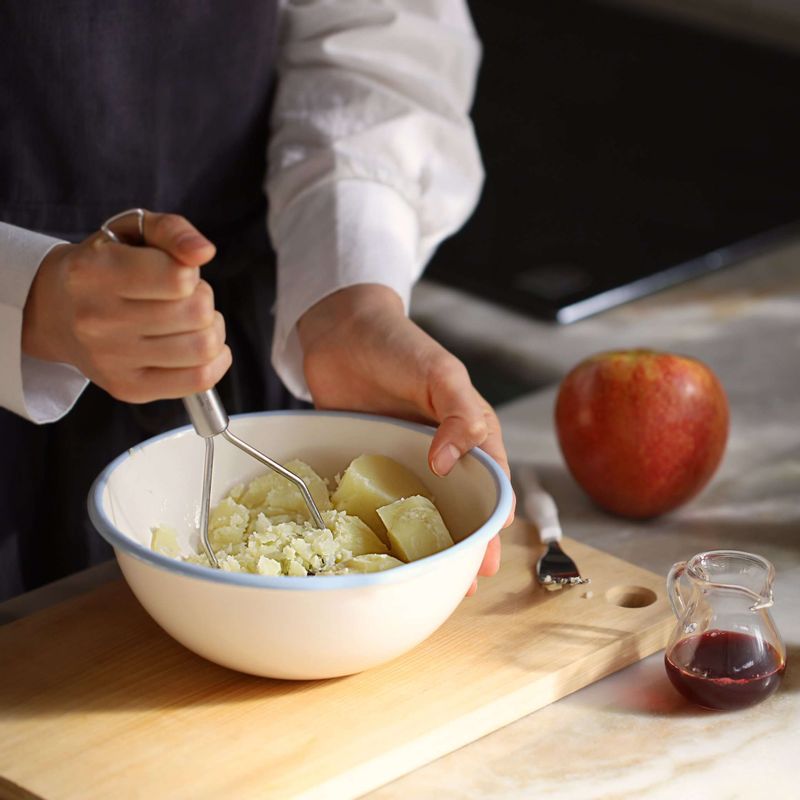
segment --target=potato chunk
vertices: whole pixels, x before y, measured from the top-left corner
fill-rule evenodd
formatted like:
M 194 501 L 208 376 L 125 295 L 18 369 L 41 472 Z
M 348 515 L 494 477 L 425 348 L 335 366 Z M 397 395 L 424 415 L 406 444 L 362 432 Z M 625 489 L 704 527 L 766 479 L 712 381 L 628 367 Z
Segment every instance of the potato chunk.
M 378 509 L 377 513 L 386 526 L 391 545 L 391 553 L 406 562 L 414 561 L 433 554 L 453 545 L 453 541 L 438 510 L 428 498 L 421 496 L 412 496 L 392 503 Z
M 162 525 L 152 528 L 151 549 L 154 551 L 170 557 L 177 558 L 180 556 L 180 549 L 177 539 L 177 532 L 171 527 L 165 525 Z
M 271 518 L 283 516 L 287 519 L 310 519 L 310 514 L 300 491 L 292 482 L 273 471 L 269 470 L 251 481 L 241 494 L 235 498 L 238 503 L 251 510 L 251 519 L 255 519 L 260 512 Z M 319 510 L 324 511 L 332 508 L 327 486 L 324 480 L 305 462 L 295 459 L 283 465 L 302 479 L 308 488 Z
M 360 519 L 342 512 L 332 510 L 323 512 L 323 518 L 328 528 L 332 531 L 337 548 L 351 552 L 354 557 L 361 556 L 365 554 L 384 554 L 388 552 L 388 548 L 372 530 Z
M 225 497 L 211 511 L 209 521 L 209 541 L 215 552 L 229 544 L 240 542 L 244 537 L 250 521 L 249 511 L 247 507 L 237 503 L 231 497 Z
M 388 545 L 389 540 L 385 526 L 378 514 L 377 509 L 388 505 L 402 498 L 416 495 L 431 498 L 431 494 L 417 476 L 405 467 L 392 459 L 382 455 L 366 454 L 355 458 L 346 469 L 332 497 L 334 508 L 360 518 Z
M 323 575 L 337 575 L 359 573 L 357 574 L 377 572 L 382 571 L 399 566 L 402 566 L 403 562 L 387 554 L 363 554 L 342 562 L 329 570 L 318 574 Z

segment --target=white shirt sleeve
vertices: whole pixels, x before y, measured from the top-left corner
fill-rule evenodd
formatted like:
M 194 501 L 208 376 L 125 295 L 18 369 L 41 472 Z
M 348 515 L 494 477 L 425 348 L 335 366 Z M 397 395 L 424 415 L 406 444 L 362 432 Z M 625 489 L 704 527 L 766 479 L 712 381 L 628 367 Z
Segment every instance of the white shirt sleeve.
M 43 361 L 24 355 L 21 350 L 23 311 L 32 282 L 41 262 L 50 250 L 63 241 L 0 222 L 0 406 L 37 423 L 53 422 L 63 416 L 74 404 L 88 382 L 80 372 L 70 365 Z
M 277 254 L 277 303 L 272 358 L 278 374 L 295 396 L 308 398 L 296 325 L 305 310 L 340 288 L 362 283 L 379 283 L 396 290 L 408 308 L 411 287 L 439 243 L 462 225 L 475 208 L 484 178 L 481 161 L 469 114 L 480 57 L 480 46 L 464 0 L 282 0 L 279 71 L 268 160 L 269 231 Z

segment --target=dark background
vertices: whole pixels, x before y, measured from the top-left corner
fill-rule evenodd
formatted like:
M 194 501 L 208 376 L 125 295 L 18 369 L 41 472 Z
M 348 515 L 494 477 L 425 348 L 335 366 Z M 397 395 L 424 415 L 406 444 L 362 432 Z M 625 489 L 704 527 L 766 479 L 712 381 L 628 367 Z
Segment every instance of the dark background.
M 797 155 L 800 133 L 797 99 L 800 89 L 800 55 L 590 0 L 523 2 L 516 0 L 470 0 L 470 8 L 485 51 L 473 114 L 488 177 L 478 210 L 463 230 L 441 246 L 425 275 L 536 315 L 552 317 L 559 306 L 672 266 L 800 218 L 800 170 Z M 701 269 L 720 263 L 694 265 Z

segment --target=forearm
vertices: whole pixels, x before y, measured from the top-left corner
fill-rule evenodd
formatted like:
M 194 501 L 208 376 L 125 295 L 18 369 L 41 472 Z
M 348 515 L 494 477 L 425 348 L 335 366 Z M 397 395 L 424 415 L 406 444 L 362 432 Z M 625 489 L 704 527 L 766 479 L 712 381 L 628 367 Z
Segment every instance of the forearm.
M 269 154 L 270 233 L 278 255 L 278 297 L 273 361 L 290 389 L 296 393 L 305 393 L 303 377 L 296 368 L 302 355 L 296 332 L 297 321 L 309 307 L 344 287 L 368 283 L 388 286 L 408 305 L 411 287 L 438 243 L 463 224 L 477 201 L 484 175 L 468 112 L 481 51 L 463 2 L 428 3 L 424 9 L 402 1 L 356 2 L 285 4 L 280 74 Z
M 0 222 L 0 406 L 37 423 L 52 422 L 67 413 L 88 383 L 78 370 L 57 360 L 42 360 L 38 351 L 26 353 L 23 346 L 24 316 L 32 285 L 42 262 L 54 248 L 64 242 Z
M 23 311 L 21 338 L 21 347 L 23 355 L 44 361 L 71 364 L 73 360 L 69 354 L 68 343 L 56 326 L 57 315 L 52 312 L 59 304 L 59 287 L 62 282 L 60 274 L 61 262 L 57 255 L 63 247 L 71 248 L 75 246 L 65 243 L 56 243 L 47 253 L 41 261 L 30 287 Z
M 299 342 L 304 351 L 308 351 L 321 339 L 328 336 L 336 336 L 336 331 L 342 331 L 343 325 L 356 325 L 361 317 L 378 315 L 385 318 L 404 317 L 405 311 L 403 301 L 396 292 L 386 286 L 378 284 L 363 284 L 334 292 L 312 306 L 300 319 L 297 326 Z

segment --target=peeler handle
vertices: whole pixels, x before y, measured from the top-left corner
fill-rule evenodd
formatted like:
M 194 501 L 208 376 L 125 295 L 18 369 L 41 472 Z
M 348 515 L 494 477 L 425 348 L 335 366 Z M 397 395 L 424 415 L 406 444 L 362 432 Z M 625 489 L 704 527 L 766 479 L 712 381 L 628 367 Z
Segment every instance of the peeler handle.
M 535 471 L 531 465 L 525 464 L 515 469 L 515 475 L 518 479 L 522 490 L 522 500 L 523 508 L 527 517 L 538 529 L 541 542 L 545 544 L 552 542 L 559 542 L 563 536 L 555 502 L 551 495 L 545 491 L 539 482 Z
M 183 398 L 183 402 L 191 422 L 199 436 L 206 438 L 213 437 L 223 432 L 228 428 L 229 418 L 223 406 L 216 389 L 212 388 Z

